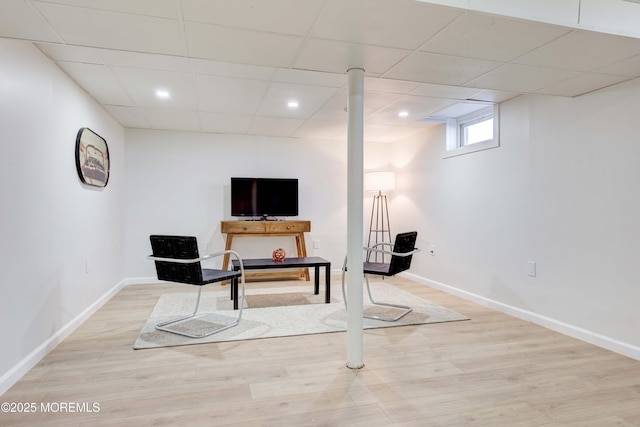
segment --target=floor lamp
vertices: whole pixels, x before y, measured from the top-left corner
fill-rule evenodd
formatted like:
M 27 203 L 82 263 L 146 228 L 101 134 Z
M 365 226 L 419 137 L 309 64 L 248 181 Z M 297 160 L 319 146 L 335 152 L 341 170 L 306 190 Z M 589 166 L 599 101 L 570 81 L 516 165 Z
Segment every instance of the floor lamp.
M 373 198 L 369 234 L 367 243 L 367 247 L 371 247 L 381 243 L 386 243 L 391 244 L 391 235 L 390 231 L 387 198 L 385 193 L 395 190 L 395 176 L 394 172 L 369 172 L 365 174 L 364 183 L 365 190 L 376 193 Z M 374 253 L 371 261 L 380 262 L 384 262 L 384 254 Z M 389 250 L 389 247 L 383 247 L 384 250 Z M 378 261 L 380 257 L 382 261 Z

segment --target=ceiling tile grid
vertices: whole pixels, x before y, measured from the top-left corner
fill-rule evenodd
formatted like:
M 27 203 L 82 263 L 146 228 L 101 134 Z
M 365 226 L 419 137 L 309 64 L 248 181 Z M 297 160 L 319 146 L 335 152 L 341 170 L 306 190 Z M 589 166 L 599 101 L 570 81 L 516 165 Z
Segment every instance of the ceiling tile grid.
M 355 67 L 365 68 L 365 112 L 366 140 L 386 142 L 412 135 L 431 125 L 423 118 L 465 99 L 500 103 L 525 92 L 559 96 L 576 96 L 640 76 L 640 38 L 607 34 L 409 0 L 172 0 L 4 0 L 0 6 L 0 36 L 31 40 L 124 126 L 131 127 L 328 139 L 346 139 L 346 70 Z M 158 99 L 154 92 L 159 89 L 170 91 L 169 99 Z M 299 109 L 287 108 L 287 102 L 295 98 Z

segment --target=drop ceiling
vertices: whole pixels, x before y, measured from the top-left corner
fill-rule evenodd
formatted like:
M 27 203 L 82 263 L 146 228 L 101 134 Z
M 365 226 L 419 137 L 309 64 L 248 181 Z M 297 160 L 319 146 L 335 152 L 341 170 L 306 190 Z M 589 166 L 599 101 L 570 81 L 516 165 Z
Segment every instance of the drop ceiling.
M 0 4 L 0 37 L 30 40 L 125 127 L 334 140 L 346 139 L 346 70 L 356 67 L 365 69 L 365 140 L 392 143 L 434 125 L 424 119 L 464 100 L 500 102 L 525 93 L 573 97 L 640 76 L 640 39 L 406 0 L 9 0 Z M 170 91 L 169 99 L 160 99 L 154 94 L 159 89 Z M 287 108 L 287 102 L 296 99 L 300 105 L 297 109 Z M 409 112 L 400 118 L 399 111 Z

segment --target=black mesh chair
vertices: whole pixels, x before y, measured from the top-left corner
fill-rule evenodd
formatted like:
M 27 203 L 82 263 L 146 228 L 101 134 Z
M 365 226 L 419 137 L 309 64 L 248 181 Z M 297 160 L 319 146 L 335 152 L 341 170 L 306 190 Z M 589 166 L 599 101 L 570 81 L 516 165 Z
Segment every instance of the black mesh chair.
M 170 327 L 182 322 L 205 315 L 198 313 L 202 288 L 206 284 L 231 280 L 236 286 L 239 278 L 241 282 L 241 288 L 242 302 L 244 301 L 245 286 L 244 269 L 241 257 L 234 251 L 229 250 L 199 257 L 196 237 L 186 236 L 150 235 L 150 240 L 153 254 L 147 258 L 155 261 L 157 276 L 159 280 L 188 284 L 198 286 L 198 290 L 195 308 L 192 314 L 162 322 L 155 325 L 155 329 L 194 338 L 202 338 L 222 331 L 237 326 L 241 320 L 243 303 L 239 303 L 237 318 L 231 322 L 207 328 L 200 333 L 192 333 L 187 330 L 181 330 Z M 228 253 L 234 255 L 238 260 L 240 267 L 240 271 L 211 269 L 201 268 L 201 261 L 225 255 Z
M 385 302 L 378 302 L 374 300 L 371 291 L 368 277 L 370 274 L 388 277 L 395 275 L 410 268 L 413 254 L 421 251 L 415 245 L 417 237 L 417 232 L 397 233 L 394 245 L 387 243 L 381 243 L 369 248 L 365 246 L 366 255 L 363 269 L 368 295 L 371 302 L 374 305 L 396 308 L 402 310 L 395 317 L 386 317 L 375 315 L 364 315 L 365 318 L 387 321 L 397 321 L 411 312 L 412 308 L 407 306 Z M 380 253 L 384 255 L 390 255 L 390 263 L 379 262 L 370 262 L 371 255 L 375 253 Z M 342 272 L 342 291 L 346 309 L 347 301 L 345 289 L 345 275 L 347 268 L 347 260 L 345 256 Z M 381 249 L 387 247 L 387 249 Z

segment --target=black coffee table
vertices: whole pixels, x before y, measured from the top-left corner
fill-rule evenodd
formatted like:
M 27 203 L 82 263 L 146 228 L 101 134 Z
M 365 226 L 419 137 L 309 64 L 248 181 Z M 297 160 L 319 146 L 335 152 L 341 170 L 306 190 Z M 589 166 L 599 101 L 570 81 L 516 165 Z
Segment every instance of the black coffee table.
M 274 261 L 270 258 L 250 259 L 243 259 L 243 266 L 245 270 L 276 269 L 314 267 L 314 279 L 315 281 L 314 294 L 319 294 L 319 277 L 320 267 L 325 267 L 325 303 L 330 303 L 330 261 L 319 257 L 290 257 L 281 262 Z M 238 294 L 237 281 L 231 282 L 231 298 L 234 302 L 234 310 L 238 310 Z M 232 260 L 234 270 L 239 271 L 240 267 L 238 260 Z

